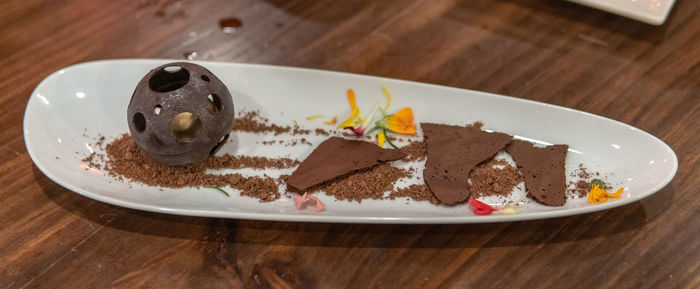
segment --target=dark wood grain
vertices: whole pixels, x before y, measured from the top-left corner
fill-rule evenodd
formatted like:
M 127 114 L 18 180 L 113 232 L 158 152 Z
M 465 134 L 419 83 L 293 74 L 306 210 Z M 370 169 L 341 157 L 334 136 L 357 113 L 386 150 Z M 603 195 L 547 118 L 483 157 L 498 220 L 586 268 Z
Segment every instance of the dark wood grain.
M 679 0 L 667 23 L 657 28 L 564 1 L 547 0 L 455 1 L 426 0 L 406 1 L 279 1 L 206 1 L 8 0 L 0 3 L 0 288 L 238 288 L 451 288 L 700 288 L 700 69 L 700 1 Z M 648 199 L 609 211 L 557 219 L 500 224 L 412 226 L 284 223 L 185 217 L 148 213 L 111 206 L 84 198 L 53 183 L 34 167 L 26 152 L 22 136 L 22 118 L 27 99 L 40 80 L 62 67 L 85 61 L 110 58 L 182 58 L 187 51 L 197 51 L 197 59 L 299 66 L 391 77 L 486 91 L 542 101 L 595 113 L 636 126 L 661 138 L 675 150 L 679 159 L 679 172 L 669 185 Z M 241 19 L 244 25 L 229 35 L 219 30 L 218 20 L 229 17 Z

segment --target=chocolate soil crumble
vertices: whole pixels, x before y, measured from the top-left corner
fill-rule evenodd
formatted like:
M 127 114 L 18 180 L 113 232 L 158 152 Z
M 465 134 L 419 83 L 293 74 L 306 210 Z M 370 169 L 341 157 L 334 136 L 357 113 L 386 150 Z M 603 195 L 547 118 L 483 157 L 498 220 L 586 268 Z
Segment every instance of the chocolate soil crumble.
M 213 175 L 205 172 L 211 169 L 236 169 L 245 168 L 262 169 L 269 168 L 284 169 L 297 167 L 300 162 L 289 158 L 273 158 L 225 155 L 215 156 L 196 166 L 178 167 L 164 166 L 153 161 L 136 145 L 128 134 L 124 134 L 103 147 L 106 154 L 94 153 L 83 159 L 90 167 L 105 170 L 106 174 L 121 181 L 128 180 L 146 185 L 173 188 L 215 186 L 224 188 L 228 186 L 241 191 L 241 195 L 256 198 L 263 202 L 273 201 L 282 197 L 278 188 L 284 177 L 278 179 L 269 177 L 245 177 L 240 174 Z M 314 192 L 323 191 L 328 195 L 341 200 L 355 201 L 359 203 L 366 199 L 384 199 L 385 191 L 390 193 L 389 199 L 405 197 L 418 201 L 428 201 L 437 205 L 439 203 L 425 185 L 414 185 L 400 189 L 394 189 L 394 185 L 398 179 L 413 176 L 412 170 L 394 167 L 388 164 L 382 164 L 378 166 L 332 180 L 313 188 Z M 96 143 L 95 147 L 102 147 L 103 137 L 100 143 Z M 415 156 L 421 156 L 420 152 L 415 154 Z
M 290 126 L 280 126 L 276 124 L 269 124 L 269 120 L 259 115 L 258 111 L 250 111 L 246 112 L 240 112 L 234 120 L 234 126 L 237 131 L 241 131 L 257 133 L 268 132 L 274 132 L 275 135 L 277 135 L 290 132 L 292 130 Z
M 500 159 L 493 159 L 476 167 L 470 174 L 470 178 L 471 182 L 469 186 L 470 191 L 478 197 L 495 196 L 507 197 L 519 183 L 523 181 L 523 179 L 517 168 L 511 165 L 507 161 Z M 501 168 L 495 167 L 500 166 Z
M 81 160 L 92 168 L 102 170 L 108 175 L 120 181 L 130 181 L 147 185 L 171 188 L 213 186 L 240 190 L 242 195 L 256 198 L 263 202 L 275 201 L 281 197 L 280 188 L 293 192 L 294 190 L 286 184 L 286 179 L 290 176 L 275 178 L 266 175 L 247 177 L 237 173 L 223 174 L 211 174 L 207 170 L 232 169 L 288 169 L 297 168 L 301 162 L 290 158 L 274 158 L 226 155 L 214 156 L 204 162 L 194 166 L 174 167 L 161 165 L 151 160 L 149 156 L 139 148 L 127 133 L 108 143 L 102 135 L 94 146 L 103 149 L 105 153 L 94 152 Z M 376 200 L 406 198 L 416 201 L 426 201 L 435 205 L 441 204 L 427 185 L 422 183 L 396 189 L 397 180 L 408 178 L 419 178 L 420 170 L 410 167 L 406 168 L 394 166 L 390 163 L 383 163 L 376 166 L 340 176 L 308 189 L 309 194 L 322 192 L 337 199 L 360 203 L 368 198 Z M 523 181 L 518 169 L 505 161 L 491 158 L 475 168 L 469 175 L 469 190 L 477 197 L 499 196 L 507 197 L 518 184 Z M 323 129 L 308 130 L 271 124 L 255 112 L 248 112 L 237 118 L 237 129 L 248 132 L 265 133 L 314 134 L 321 136 L 342 135 L 343 131 L 327 131 Z M 399 159 L 403 162 L 424 162 L 428 156 L 424 140 L 409 140 L 397 150 L 404 156 Z M 589 173 L 581 165 L 575 173 L 579 180 L 569 181 L 568 198 L 585 196 L 590 184 L 585 180 L 598 173 Z M 276 140 L 278 144 L 283 144 L 282 140 Z M 304 138 L 304 144 L 309 143 Z
M 280 182 L 274 178 L 253 176 L 247 177 L 237 173 L 218 175 L 206 173 L 208 169 L 239 168 L 252 168 L 256 169 L 273 168 L 290 168 L 297 165 L 298 161 L 286 158 L 271 158 L 227 155 L 221 156 L 214 156 L 202 163 L 194 166 L 175 167 L 162 165 L 155 162 L 137 146 L 129 135 L 124 134 L 104 147 L 107 157 L 103 167 L 108 175 L 120 180 L 128 179 L 134 182 L 152 186 L 175 188 L 211 186 L 224 187 L 230 186 L 235 189 L 241 190 L 241 195 L 256 198 L 263 202 L 274 201 L 280 197 L 279 186 Z M 91 166 L 95 167 L 99 166 L 94 157 L 89 162 Z
M 395 182 L 400 179 L 406 177 L 410 177 L 411 173 L 405 169 L 394 167 L 386 163 L 374 167 L 341 177 L 322 184 L 311 190 L 313 192 L 323 191 L 326 195 L 333 196 L 339 200 L 357 201 L 359 203 L 366 199 L 372 199 L 379 200 L 384 199 L 384 193 L 393 191 Z

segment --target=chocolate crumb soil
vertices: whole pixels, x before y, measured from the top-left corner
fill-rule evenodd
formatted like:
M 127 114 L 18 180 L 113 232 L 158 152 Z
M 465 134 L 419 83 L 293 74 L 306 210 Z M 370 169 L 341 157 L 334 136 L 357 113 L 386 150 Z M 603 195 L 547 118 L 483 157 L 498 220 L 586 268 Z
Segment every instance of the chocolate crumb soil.
M 307 129 L 303 129 L 299 127 L 294 127 L 291 134 L 294 135 L 307 135 L 311 134 L 311 130 Z
M 388 199 L 394 200 L 398 198 L 407 197 L 416 201 L 427 201 L 435 205 L 440 205 L 441 203 L 433 194 L 427 186 L 423 184 L 415 184 L 404 188 L 398 189 L 390 193 Z
M 213 186 L 230 187 L 241 191 L 241 195 L 257 198 L 262 202 L 273 201 L 282 197 L 278 188 L 284 181 L 282 176 L 278 179 L 266 176 L 260 177 L 248 177 L 235 173 L 223 175 L 209 174 L 206 170 L 217 169 L 240 169 L 244 168 L 261 169 L 271 168 L 280 169 L 294 168 L 299 165 L 299 161 L 288 158 L 271 158 L 248 156 L 235 156 L 231 155 L 215 156 L 196 166 L 182 167 L 163 166 L 154 162 L 137 147 L 129 135 L 125 134 L 108 144 L 103 136 L 98 136 L 95 147 L 103 147 L 106 154 L 92 153 L 82 160 L 93 168 L 105 171 L 108 175 L 120 180 L 128 180 L 146 185 L 173 188 Z M 386 199 L 409 198 L 416 201 L 426 201 L 436 205 L 441 204 L 425 184 L 416 184 L 395 190 L 394 185 L 399 179 L 412 176 L 417 171 L 412 168 L 397 168 L 385 163 L 375 167 L 335 179 L 313 188 L 315 192 L 322 191 L 338 200 L 361 201 L 367 199 Z M 469 189 L 478 197 L 491 196 L 508 196 L 516 185 L 523 180 L 515 167 L 502 160 L 492 160 L 477 167 L 471 172 Z M 340 135 L 356 138 L 354 134 L 346 130 L 320 129 L 307 130 L 298 127 L 284 126 L 271 123 L 256 111 L 241 112 L 235 120 L 236 130 L 254 133 L 272 133 L 276 135 L 287 133 L 294 135 L 308 135 L 315 134 L 319 136 Z M 584 197 L 588 194 L 590 178 L 601 174 L 588 172 L 581 164 L 570 176 L 577 179 L 568 182 L 567 197 L 572 198 Z M 425 141 L 414 140 L 398 149 L 406 155 L 402 160 L 408 162 L 425 160 L 427 156 Z M 289 143 L 277 139 L 278 143 L 290 146 L 301 144 L 312 145 L 305 137 L 298 140 L 289 140 Z M 261 142 L 267 145 L 275 144 L 275 140 Z M 499 164 L 504 168 L 493 168 Z M 389 191 L 388 197 L 383 196 Z
M 97 153 L 93 152 L 91 154 L 81 160 L 82 162 L 90 164 L 91 167 L 97 169 L 101 169 L 102 167 L 100 163 L 98 162 L 97 157 Z
M 221 156 L 215 156 L 196 166 L 176 167 L 162 165 L 155 162 L 135 144 L 132 138 L 128 134 L 124 134 L 104 147 L 108 157 L 105 162 L 104 168 L 108 175 L 120 180 L 128 179 L 134 182 L 152 186 L 175 188 L 211 186 L 224 187 L 229 186 L 235 189 L 241 190 L 241 195 L 257 198 L 262 202 L 274 201 L 280 197 L 280 193 L 278 189 L 279 181 L 269 177 L 246 177 L 236 173 L 220 175 L 209 174 L 205 171 L 209 169 L 234 168 L 252 168 L 256 169 L 271 168 L 289 168 L 297 165 L 298 161 L 284 158 L 272 159 L 271 158 L 227 155 Z M 91 166 L 99 165 L 91 158 L 89 162 Z
M 588 181 L 584 180 L 580 180 L 576 182 L 570 181 L 568 184 L 567 196 L 570 198 L 581 198 L 587 196 L 588 193 L 590 189 L 590 184 Z
M 279 169 L 292 168 L 301 163 L 297 160 L 286 158 L 272 158 L 252 156 L 235 156 L 226 154 L 228 155 L 217 156 L 211 157 L 203 163 L 207 169 L 240 169 L 244 168 L 261 169 L 272 168 Z
M 590 180 L 594 177 L 599 177 L 601 173 L 597 172 L 589 172 L 589 170 L 581 164 L 575 170 L 571 172 L 569 176 L 575 180 L 568 181 L 567 186 L 567 198 L 582 198 L 588 195 L 590 188 Z
M 311 130 L 288 126 L 282 126 L 272 123 L 266 118 L 261 116 L 258 111 L 243 111 L 238 113 L 234 120 L 234 126 L 235 130 L 240 131 L 256 133 L 262 133 L 273 132 L 275 136 L 284 133 L 290 133 L 293 135 L 306 135 L 311 134 Z
M 323 191 L 327 195 L 333 196 L 339 200 L 357 201 L 360 204 L 362 200 L 369 199 L 379 200 L 384 199 L 384 193 L 388 191 L 393 191 L 395 182 L 402 178 L 412 176 L 408 170 L 391 166 L 385 163 L 369 169 L 343 176 L 324 183 L 312 189 L 313 192 Z
M 272 123 L 266 118 L 260 115 L 260 111 L 255 110 L 251 111 L 242 111 L 238 113 L 234 120 L 234 130 L 253 133 L 272 133 L 276 136 L 284 133 L 288 133 L 292 135 L 310 135 L 314 134 L 318 136 L 327 136 L 331 135 L 338 136 L 342 136 L 350 138 L 357 138 L 357 135 L 347 130 L 341 130 L 333 129 L 329 130 L 321 128 L 312 129 L 305 129 L 298 126 L 280 125 Z M 269 145 L 274 144 L 274 141 L 266 141 L 262 144 Z M 302 141 L 301 144 L 309 144 L 308 142 Z
M 523 179 L 517 168 L 511 165 L 507 161 L 500 159 L 491 159 L 491 160 L 476 167 L 470 174 L 471 183 L 469 185 L 469 189 L 476 197 L 499 196 L 506 197 L 510 195 L 513 190 Z M 500 166 L 503 168 L 497 168 L 494 166 Z
M 234 122 L 234 126 L 235 130 L 240 131 L 251 132 L 255 133 L 268 132 L 274 132 L 275 136 L 283 133 L 287 133 L 291 131 L 291 126 L 280 126 L 276 124 L 269 124 L 269 120 L 259 115 L 258 111 L 248 111 L 246 112 L 241 112 L 235 117 Z
M 427 156 L 427 149 L 424 141 L 412 141 L 406 145 L 399 148 L 400 151 L 404 153 L 405 157 L 401 159 L 406 162 L 415 161 L 419 161 L 424 160 Z

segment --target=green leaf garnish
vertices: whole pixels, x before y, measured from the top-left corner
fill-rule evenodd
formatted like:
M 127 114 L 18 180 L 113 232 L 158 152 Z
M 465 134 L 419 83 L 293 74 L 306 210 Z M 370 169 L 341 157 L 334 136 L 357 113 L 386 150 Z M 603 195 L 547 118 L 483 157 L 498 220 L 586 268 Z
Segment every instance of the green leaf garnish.
M 206 185 L 206 186 L 203 187 L 207 188 L 214 189 L 219 191 L 226 195 L 228 197 L 230 197 L 229 193 L 228 193 L 224 190 L 220 188 L 219 187 Z
M 600 179 L 593 179 L 590 184 L 591 188 L 592 188 L 596 185 L 597 185 L 602 189 L 608 189 L 608 188 L 605 182 Z

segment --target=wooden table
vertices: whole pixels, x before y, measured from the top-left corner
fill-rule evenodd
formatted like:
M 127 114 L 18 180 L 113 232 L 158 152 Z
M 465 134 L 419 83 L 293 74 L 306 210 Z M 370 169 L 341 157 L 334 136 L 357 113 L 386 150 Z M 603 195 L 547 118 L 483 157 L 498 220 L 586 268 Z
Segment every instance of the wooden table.
M 700 288 L 700 135 L 700 1 L 679 0 L 665 25 L 655 27 L 563 1 L 528 1 L 524 0 L 460 1 L 423 0 L 411 1 L 216 1 L 6 0 L 0 2 L 0 178 L 0 288 L 109 288 L 113 287 L 192 288 L 433 288 Z M 22 135 L 22 115 L 31 90 L 49 73 L 74 63 L 107 58 L 181 58 L 196 50 L 196 59 L 309 67 L 405 79 L 478 90 L 537 100 L 599 114 L 640 128 L 666 141 L 678 155 L 680 166 L 674 181 L 652 197 L 617 209 L 573 217 L 523 222 L 473 225 L 383 225 L 315 224 L 228 220 L 165 215 L 125 209 L 93 201 L 58 186 L 39 172 L 27 155 Z M 218 20 L 232 17 L 242 20 L 242 26 L 232 33 L 222 33 Z

